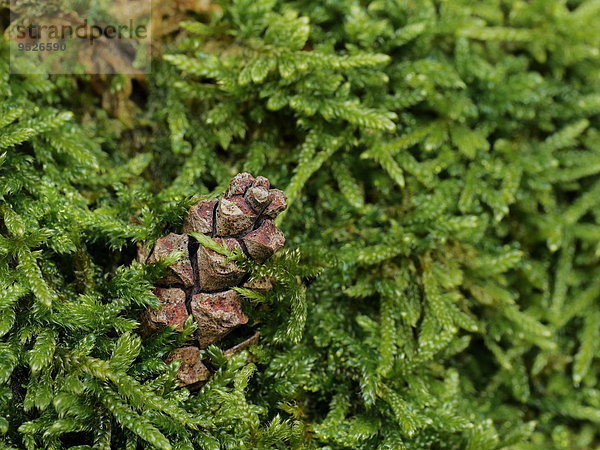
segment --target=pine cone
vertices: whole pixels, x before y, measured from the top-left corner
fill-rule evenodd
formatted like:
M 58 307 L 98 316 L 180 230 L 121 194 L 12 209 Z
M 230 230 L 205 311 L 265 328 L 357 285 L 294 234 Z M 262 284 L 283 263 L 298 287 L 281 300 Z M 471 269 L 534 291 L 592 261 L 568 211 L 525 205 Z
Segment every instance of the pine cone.
M 210 378 L 210 372 L 201 361 L 200 350 L 222 339 L 234 329 L 247 323 L 249 318 L 243 313 L 240 295 L 231 288 L 240 286 L 265 292 L 272 289 L 272 281 L 266 278 L 247 281 L 251 275 L 222 255 L 199 244 L 191 235 L 170 233 L 158 240 L 149 256 L 140 253 L 139 258 L 149 263 L 158 261 L 175 251 L 182 252 L 184 256 L 169 268 L 168 273 L 159 281 L 154 293 L 161 302 L 161 309 L 146 310 L 141 317 L 142 332 L 147 335 L 167 326 L 180 330 L 191 313 L 198 326 L 197 345 L 176 349 L 167 357 L 166 362 L 177 360 L 181 362 L 178 377 L 180 386 L 194 387 Z M 286 198 L 282 191 L 270 188 L 270 181 L 263 177 L 254 177 L 247 173 L 240 173 L 231 180 L 226 192 L 220 200 L 202 200 L 190 208 L 183 224 L 183 233 L 199 233 L 207 235 L 231 250 L 238 249 L 255 261 L 262 264 L 285 244 L 284 234 L 273 224 L 273 219 L 287 207 Z M 229 350 L 230 353 L 247 345 L 242 343 Z M 256 334 L 250 339 L 254 342 L 259 338 Z

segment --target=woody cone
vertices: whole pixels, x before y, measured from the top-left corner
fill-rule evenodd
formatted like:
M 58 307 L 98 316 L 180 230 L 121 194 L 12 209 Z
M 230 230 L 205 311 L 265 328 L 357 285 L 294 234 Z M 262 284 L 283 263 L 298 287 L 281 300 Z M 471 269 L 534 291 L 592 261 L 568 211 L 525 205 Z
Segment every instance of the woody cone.
M 286 240 L 283 234 L 272 222 L 287 207 L 285 195 L 282 191 L 270 188 L 270 181 L 263 177 L 254 177 L 247 173 L 240 173 L 231 180 L 225 193 L 220 199 L 202 200 L 190 208 L 186 216 L 181 234 L 171 233 L 159 239 L 148 257 L 141 257 L 148 263 L 155 262 L 176 251 L 182 252 L 184 256 L 169 268 L 168 272 L 157 284 L 154 293 L 161 303 L 161 308 L 144 311 L 141 320 L 143 333 L 149 335 L 169 325 L 180 331 L 190 313 L 198 325 L 196 345 L 176 349 L 167 357 L 166 362 L 180 361 L 178 376 L 180 386 L 195 387 L 207 380 L 211 374 L 208 368 L 202 363 L 200 350 L 222 339 L 233 330 L 247 323 L 248 319 L 241 307 L 241 297 L 232 287 L 241 287 L 266 291 L 272 288 L 271 279 L 258 279 L 248 282 L 250 274 L 222 255 L 199 244 L 189 233 L 203 233 L 231 250 L 238 249 L 244 252 L 248 258 L 262 264 L 283 246 Z M 255 334 L 246 344 L 254 343 L 259 335 Z

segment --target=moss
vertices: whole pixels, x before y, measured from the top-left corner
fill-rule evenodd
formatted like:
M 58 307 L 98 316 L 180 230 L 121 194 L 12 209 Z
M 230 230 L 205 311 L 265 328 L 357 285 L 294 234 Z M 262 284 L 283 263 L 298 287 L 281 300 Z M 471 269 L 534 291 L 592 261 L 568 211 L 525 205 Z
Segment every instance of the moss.
M 316 1 L 236 0 L 192 14 L 176 33 L 162 35 L 153 73 L 145 79 L 8 76 L 7 49 L 2 48 L 0 71 L 0 187 L 2 222 L 0 229 L 0 330 L 1 430 L 7 447 L 52 448 L 95 442 L 98 447 L 225 448 L 595 448 L 599 443 L 600 402 L 598 388 L 599 273 L 600 73 L 600 4 L 596 1 Z M 163 364 L 162 356 L 191 340 L 193 326 L 140 340 L 137 319 L 144 308 L 157 303 L 149 291 L 166 266 L 133 263 L 136 243 L 150 243 L 180 226 L 194 194 L 222 194 L 231 175 L 243 171 L 264 175 L 287 194 L 291 208 L 277 219 L 287 238 L 287 251 L 262 270 L 283 280 L 270 295 L 249 300 L 266 304 L 251 316 L 261 329 L 261 343 L 228 360 L 216 346 L 206 350 L 216 374 L 197 394 L 175 389 L 175 367 Z M 110 109 L 98 89 L 110 92 L 127 111 Z

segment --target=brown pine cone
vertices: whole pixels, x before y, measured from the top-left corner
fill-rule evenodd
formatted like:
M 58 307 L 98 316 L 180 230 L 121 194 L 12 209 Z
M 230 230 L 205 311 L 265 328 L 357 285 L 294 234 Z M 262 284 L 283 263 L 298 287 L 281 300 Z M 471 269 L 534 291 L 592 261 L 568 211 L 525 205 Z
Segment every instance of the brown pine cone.
M 166 362 L 181 361 L 178 377 L 180 386 L 193 387 L 207 380 L 211 374 L 200 360 L 200 350 L 222 339 L 234 329 L 249 322 L 243 311 L 239 294 L 231 288 L 238 286 L 265 292 L 273 288 L 270 279 L 264 278 L 248 281 L 250 274 L 222 255 L 199 244 L 191 235 L 170 233 L 157 241 L 149 257 L 141 252 L 139 258 L 149 263 L 158 261 L 175 251 L 180 251 L 185 256 L 169 268 L 168 272 L 158 283 L 154 291 L 162 305 L 160 309 L 147 310 L 141 317 L 142 332 L 147 335 L 167 326 L 181 330 L 187 317 L 191 314 L 198 325 L 197 336 L 197 347 L 193 346 L 176 349 L 167 357 Z M 202 200 L 190 208 L 183 224 L 183 233 L 199 233 L 207 235 L 230 250 L 241 249 L 250 259 L 262 264 L 285 244 L 284 234 L 273 224 L 273 219 L 287 207 L 286 198 L 282 191 L 270 188 L 270 181 L 263 177 L 254 177 L 247 173 L 240 173 L 231 180 L 225 194 L 218 200 Z M 230 353 L 244 347 L 243 343 L 230 349 Z M 251 339 L 254 343 L 259 338 L 256 333 Z

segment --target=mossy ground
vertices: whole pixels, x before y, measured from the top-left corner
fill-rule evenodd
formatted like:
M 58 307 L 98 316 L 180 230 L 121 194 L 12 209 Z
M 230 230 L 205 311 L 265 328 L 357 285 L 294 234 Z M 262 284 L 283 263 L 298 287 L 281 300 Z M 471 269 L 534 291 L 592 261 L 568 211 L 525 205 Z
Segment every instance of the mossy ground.
M 600 331 L 600 1 L 595 0 L 321 1 L 231 0 L 218 3 L 172 2 L 155 39 L 156 53 L 151 76 L 133 79 L 123 76 L 9 76 L 8 49 L 0 49 L 0 393 L 0 428 L 5 448 L 320 448 L 591 449 L 600 445 L 599 335 Z M 228 361 L 216 346 L 207 351 L 207 360 L 219 371 L 198 394 L 175 389 L 175 368 L 164 365 L 162 356 L 191 338 L 191 325 L 180 334 L 167 330 L 147 340 L 140 339 L 137 320 L 141 311 L 157 302 L 150 291 L 162 268 L 134 263 L 137 242 L 149 243 L 179 227 L 193 195 L 221 194 L 231 176 L 241 170 L 266 176 L 289 196 L 290 209 L 277 220 L 287 237 L 287 251 L 261 270 L 281 280 L 274 293 L 247 301 L 266 304 L 253 318 L 261 329 L 262 343 Z

